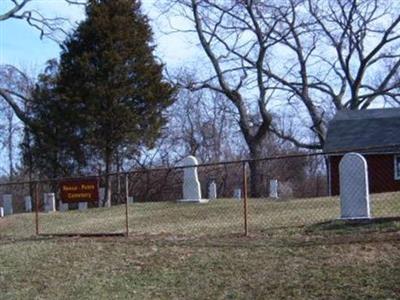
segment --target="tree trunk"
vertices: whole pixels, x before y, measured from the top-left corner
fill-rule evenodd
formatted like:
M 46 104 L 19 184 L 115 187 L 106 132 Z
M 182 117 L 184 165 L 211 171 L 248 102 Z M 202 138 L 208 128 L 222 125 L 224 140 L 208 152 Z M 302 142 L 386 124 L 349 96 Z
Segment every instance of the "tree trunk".
M 249 144 L 250 153 L 252 161 L 249 162 L 250 176 L 250 181 L 249 188 L 250 186 L 249 194 L 251 197 L 256 198 L 265 197 L 266 189 L 266 175 L 263 168 L 264 162 L 262 161 L 253 161 L 255 160 L 263 158 L 262 143 L 261 141 Z
M 28 129 L 26 125 L 24 127 L 24 140 L 22 145 L 27 148 L 26 158 L 26 162 L 28 165 L 28 179 L 30 183 L 29 186 L 29 194 L 31 198 L 31 204 L 33 208 L 34 206 L 34 201 L 35 197 L 34 192 L 34 186 L 32 182 L 33 180 L 33 161 L 31 149 L 31 143 L 30 134 Z
M 7 140 L 7 145 L 9 164 L 9 179 L 10 183 L 13 180 L 14 176 L 14 163 L 13 158 L 14 160 L 13 145 L 13 133 L 14 129 L 13 124 L 13 114 L 10 110 L 7 114 L 8 127 L 7 129 L 8 133 Z
M 112 156 L 111 151 L 108 149 L 107 148 L 105 155 L 105 195 L 103 201 L 103 206 L 106 207 L 110 207 L 111 205 L 111 197 L 112 193 L 111 180 L 111 175 L 110 177 L 111 168 L 112 160 L 111 162 Z
M 117 193 L 116 191 L 117 196 L 117 200 L 118 204 L 121 203 L 123 203 L 122 199 L 121 186 L 120 170 L 121 168 L 120 159 L 118 149 L 116 152 L 116 171 L 117 189 Z
M 331 191 L 331 168 L 330 161 L 329 157 L 325 155 L 324 160 L 326 172 L 326 195 L 323 196 L 332 196 Z

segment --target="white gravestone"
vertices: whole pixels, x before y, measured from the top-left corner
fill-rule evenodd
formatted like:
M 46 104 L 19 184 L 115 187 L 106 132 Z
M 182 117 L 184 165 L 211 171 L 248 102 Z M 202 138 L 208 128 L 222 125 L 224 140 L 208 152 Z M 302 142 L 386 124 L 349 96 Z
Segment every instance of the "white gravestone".
M 215 182 L 213 181 L 212 181 L 209 186 L 208 193 L 210 201 L 211 200 L 215 200 L 217 197 L 217 187 Z
M 13 213 L 12 196 L 11 194 L 4 194 L 3 197 L 3 203 L 4 215 L 12 215 Z
M 369 188 L 368 181 L 368 176 L 367 163 L 364 157 L 357 153 L 347 153 L 342 159 L 339 166 L 340 176 L 340 194 L 341 214 L 341 218 L 345 219 L 370 218 Z
M 269 197 L 277 199 L 278 197 L 278 180 L 274 179 L 271 179 L 269 183 Z
M 128 196 L 128 200 L 127 198 L 128 204 L 132 204 L 134 202 L 134 198 L 132 196 Z
M 88 208 L 88 203 L 86 202 L 79 202 L 78 204 L 78 208 L 80 211 L 84 211 L 85 210 Z
M 65 212 L 69 210 L 69 204 L 67 203 L 63 203 L 60 199 L 59 206 L 59 211 L 61 212 Z
M 31 196 L 25 196 L 24 199 L 25 207 L 25 211 L 28 212 L 32 212 L 32 205 Z
M 201 199 L 201 190 L 200 183 L 198 178 L 197 167 L 198 163 L 197 159 L 193 156 L 187 156 L 183 162 L 183 166 L 190 166 L 185 168 L 184 169 L 183 192 L 183 199 L 178 202 L 186 202 L 205 203 L 209 201 L 208 199 Z
M 3 218 L 4 216 L 4 211 L 3 207 L 0 207 L 0 218 Z
M 44 208 L 45 212 L 55 212 L 56 210 L 55 198 L 55 194 L 53 193 L 45 193 L 44 196 Z
M 236 188 L 234 191 L 234 193 L 233 197 L 238 200 L 241 200 L 241 190 L 240 188 Z

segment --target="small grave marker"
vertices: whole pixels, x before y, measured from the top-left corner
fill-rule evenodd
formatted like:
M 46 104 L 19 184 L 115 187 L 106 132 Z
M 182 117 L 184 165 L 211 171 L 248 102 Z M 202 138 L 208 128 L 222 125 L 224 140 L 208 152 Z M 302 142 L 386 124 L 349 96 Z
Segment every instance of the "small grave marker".
M 56 210 L 55 198 L 55 194 L 53 193 L 45 193 L 44 196 L 44 208 L 45 212 L 55 212 Z
M 276 179 L 271 179 L 269 183 L 269 197 L 277 199 L 278 197 L 278 180 Z
M 241 200 L 241 190 L 240 188 L 236 188 L 234 191 L 234 193 L 233 197 L 238 200 Z
M 87 210 L 88 206 L 88 203 L 86 202 L 79 202 L 78 207 L 79 211 L 82 211 Z
M 25 211 L 28 212 L 32 212 L 32 205 L 31 196 L 26 196 L 24 197 Z
M 210 201 L 211 200 L 215 200 L 217 197 L 217 187 L 215 181 L 212 181 L 209 186 L 208 192 L 209 196 Z
M 59 206 L 59 211 L 61 212 L 65 212 L 69 210 L 69 204 L 67 203 L 63 203 L 60 199 Z
M 5 216 L 10 215 L 14 214 L 13 213 L 12 195 L 10 194 L 4 194 L 3 197 L 3 204 L 4 214 Z

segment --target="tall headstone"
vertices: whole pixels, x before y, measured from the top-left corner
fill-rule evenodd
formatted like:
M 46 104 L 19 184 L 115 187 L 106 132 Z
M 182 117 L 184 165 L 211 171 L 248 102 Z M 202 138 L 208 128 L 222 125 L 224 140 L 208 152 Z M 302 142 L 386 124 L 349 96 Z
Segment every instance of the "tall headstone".
M 209 185 L 208 193 L 210 201 L 211 200 L 215 200 L 217 197 L 217 187 L 215 181 L 212 181 Z
M 45 212 L 55 212 L 56 210 L 55 198 L 55 194 L 53 193 L 45 193 L 44 196 L 44 208 Z
M 28 212 L 32 212 L 32 205 L 31 196 L 26 196 L 24 197 L 25 211 Z
M 269 186 L 269 197 L 272 198 L 276 198 L 274 199 L 278 198 L 278 180 L 274 179 L 272 179 L 271 181 L 270 179 Z
M 12 196 L 11 194 L 4 194 L 3 197 L 3 203 L 4 215 L 12 215 L 13 213 Z
M 78 209 L 81 211 L 83 211 L 87 209 L 88 207 L 88 206 L 87 202 L 79 202 L 78 205 Z
M 341 215 L 341 219 L 347 219 L 370 218 L 369 188 L 368 181 L 368 174 L 367 163 L 364 157 L 357 153 L 347 153 L 342 159 L 339 165 L 340 179 L 340 193 Z
M 69 204 L 67 203 L 63 203 L 61 200 L 59 203 L 59 211 L 61 212 L 65 212 L 69 210 Z
M 241 190 L 240 188 L 236 188 L 234 191 L 234 193 L 233 197 L 237 200 L 241 200 Z
M 209 201 L 208 199 L 201 199 L 201 190 L 200 183 L 198 178 L 197 167 L 198 163 L 197 159 L 193 156 L 187 156 L 183 162 L 183 166 L 188 166 L 184 169 L 183 192 L 183 199 L 178 202 L 188 202 L 205 203 Z
M 4 216 L 4 211 L 3 207 L 0 207 L 0 218 L 3 218 Z

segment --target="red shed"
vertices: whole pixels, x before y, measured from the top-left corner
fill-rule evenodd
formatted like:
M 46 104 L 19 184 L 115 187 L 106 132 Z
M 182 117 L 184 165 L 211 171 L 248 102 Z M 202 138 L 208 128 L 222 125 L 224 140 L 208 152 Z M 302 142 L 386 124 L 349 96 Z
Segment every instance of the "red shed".
M 369 187 L 371 193 L 375 193 L 400 191 L 400 108 L 388 108 L 384 109 L 374 109 L 354 111 L 339 111 L 329 124 L 327 136 L 324 151 L 330 153 L 329 158 L 329 171 L 328 171 L 330 191 L 331 195 L 338 195 L 340 190 L 339 183 L 339 163 L 344 154 L 350 152 L 356 152 L 362 154 L 365 158 L 368 165 Z

